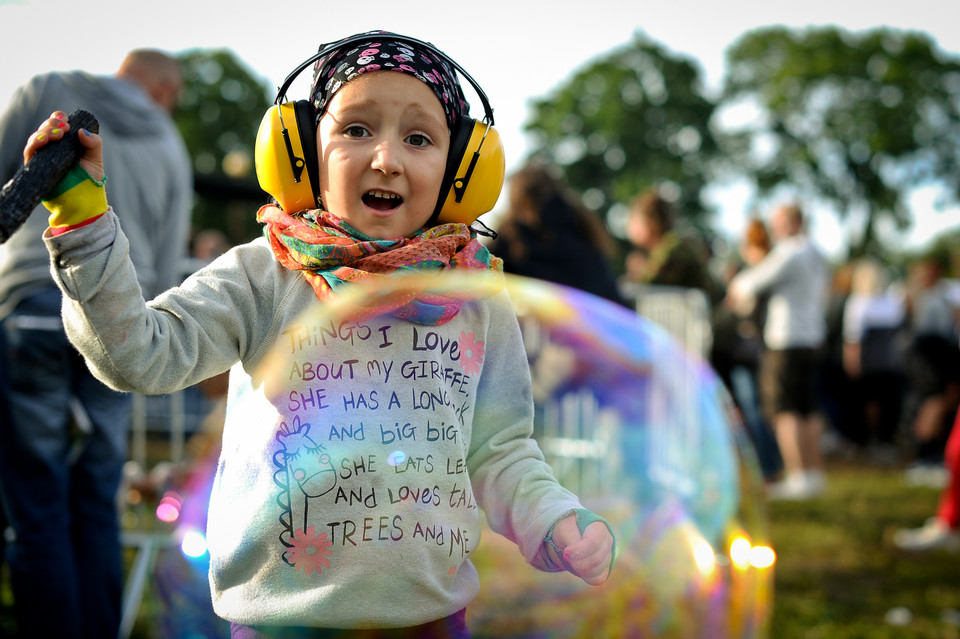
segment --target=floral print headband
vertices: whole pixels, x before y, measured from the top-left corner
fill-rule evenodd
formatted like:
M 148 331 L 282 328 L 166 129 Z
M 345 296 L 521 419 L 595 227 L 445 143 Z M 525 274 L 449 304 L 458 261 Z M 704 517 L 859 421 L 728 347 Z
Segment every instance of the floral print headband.
M 397 34 L 384 31 L 372 31 L 369 40 L 356 41 L 354 36 L 344 39 L 353 41 L 352 45 L 334 49 L 315 63 L 311 99 L 315 109 L 317 118 L 321 117 L 330 101 L 343 85 L 364 73 L 383 70 L 392 70 L 413 75 L 428 85 L 440 101 L 450 130 L 454 131 L 459 120 L 468 113 L 469 108 L 454 70 L 447 60 L 435 50 L 405 40 Z M 320 50 L 336 46 L 336 42 L 331 45 L 322 45 Z

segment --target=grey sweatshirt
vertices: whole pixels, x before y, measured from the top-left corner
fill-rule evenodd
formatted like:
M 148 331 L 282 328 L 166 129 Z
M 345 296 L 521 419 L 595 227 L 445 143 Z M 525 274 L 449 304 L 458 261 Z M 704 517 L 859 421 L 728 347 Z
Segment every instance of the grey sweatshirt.
M 131 246 L 131 255 L 145 295 L 150 298 L 181 281 L 182 258 L 186 254 L 193 192 L 191 165 L 185 146 L 169 114 L 152 101 L 141 87 L 128 81 L 78 72 L 41 74 L 17 90 L 0 118 L 0 184 L 6 183 L 22 165 L 22 153 L 28 137 L 55 110 L 71 111 L 79 107 L 91 112 L 97 119 L 105 142 L 104 157 L 108 175 L 106 189 L 109 202 L 124 212 L 123 227 Z M 0 247 L 0 318 L 8 314 L 19 301 L 36 290 L 54 287 L 49 270 L 49 257 L 41 239 L 50 213 L 40 205 L 21 228 Z
M 826 305 L 829 289 L 827 266 L 820 254 L 805 236 L 799 235 L 779 240 L 768 255 L 759 263 L 742 271 L 731 280 L 730 286 L 745 296 L 753 297 L 768 294 L 767 315 L 764 330 L 764 340 L 768 348 L 780 350 L 790 348 L 816 348 L 823 344 L 826 337 Z
M 480 540 L 481 509 L 489 527 L 515 541 L 526 560 L 539 569 L 555 571 L 543 544 L 550 525 L 581 504 L 557 483 L 533 438 L 531 382 L 519 328 L 506 291 L 465 305 L 457 317 L 442 326 L 421 326 L 389 316 L 363 321 L 329 318 L 302 275 L 280 266 L 263 238 L 237 248 L 146 305 L 141 298 L 117 217 L 111 211 L 90 225 L 47 240 L 55 277 L 65 294 L 64 320 L 68 335 L 100 379 L 117 389 L 150 393 L 172 392 L 230 368 L 230 386 L 221 453 L 211 496 L 207 528 L 213 605 L 219 616 L 244 624 L 284 624 L 350 628 L 411 626 L 449 615 L 466 606 L 478 592 L 478 575 L 469 558 Z

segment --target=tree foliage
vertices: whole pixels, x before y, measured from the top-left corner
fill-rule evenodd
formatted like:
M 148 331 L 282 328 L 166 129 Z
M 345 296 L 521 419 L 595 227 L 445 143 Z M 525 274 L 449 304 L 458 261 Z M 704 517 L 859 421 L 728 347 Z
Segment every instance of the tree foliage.
M 271 102 L 268 85 L 256 77 L 229 50 L 190 50 L 179 57 L 184 72 L 184 86 L 179 107 L 173 116 L 185 140 L 196 177 L 197 195 L 193 218 L 196 229 L 213 228 L 222 230 L 235 242 L 245 241 L 258 232 L 254 217 L 257 204 L 266 202 L 266 196 L 259 190 L 253 163 L 255 141 L 260 122 Z
M 605 211 L 617 203 L 626 204 L 647 187 L 664 184 L 672 185 L 679 211 L 691 219 L 702 217 L 705 210 L 700 200 L 700 193 L 706 183 L 705 167 L 717 146 L 708 125 L 715 106 L 702 92 L 699 67 L 686 58 L 675 55 L 638 33 L 631 42 L 581 68 L 551 95 L 533 102 L 530 123 L 525 127 L 534 139 L 534 157 L 557 163 L 563 170 L 566 181 L 574 189 L 585 194 L 585 199 L 592 208 Z
M 852 231 L 848 243 L 852 257 L 877 249 L 876 229 L 878 220 L 885 217 L 901 230 L 910 225 L 909 195 L 916 187 L 927 184 L 944 186 L 945 203 L 955 203 L 960 195 L 960 62 L 941 53 L 926 34 L 882 29 L 855 34 L 832 27 L 791 30 L 781 27 L 757 30 L 743 36 L 727 52 L 727 73 L 722 112 L 735 105 L 755 113 L 750 121 L 723 138 L 728 160 L 736 170 L 754 178 L 760 194 L 769 194 L 788 184 L 801 195 L 827 203 L 841 219 L 863 219 L 863 227 Z

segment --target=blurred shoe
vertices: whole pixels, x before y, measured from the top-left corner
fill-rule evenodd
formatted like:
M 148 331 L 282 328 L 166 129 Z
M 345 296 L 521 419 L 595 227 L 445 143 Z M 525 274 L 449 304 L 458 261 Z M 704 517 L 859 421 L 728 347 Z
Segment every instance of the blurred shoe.
M 907 608 L 902 606 L 898 606 L 888 610 L 884 617 L 884 621 L 889 625 L 902 627 L 910 624 L 913 619 L 912 612 Z
M 893 541 L 895 546 L 902 550 L 917 552 L 935 550 L 946 550 L 952 552 L 960 552 L 960 532 L 951 528 L 945 521 L 937 517 L 931 517 L 922 527 L 914 529 L 902 529 L 895 532 Z
M 949 608 L 943 610 L 940 617 L 942 622 L 948 625 L 960 628 L 960 610 Z
M 822 471 L 817 470 L 788 475 L 784 480 L 773 484 L 768 488 L 767 494 L 768 500 L 803 500 L 818 496 L 823 493 L 826 487 L 826 478 Z
M 826 476 L 822 470 L 811 470 L 804 473 L 805 481 L 811 496 L 822 494 L 826 489 Z
M 904 471 L 904 475 L 906 483 L 911 486 L 923 486 L 937 489 L 941 489 L 946 486 L 949 480 L 949 472 L 943 464 L 919 463 L 911 466 Z

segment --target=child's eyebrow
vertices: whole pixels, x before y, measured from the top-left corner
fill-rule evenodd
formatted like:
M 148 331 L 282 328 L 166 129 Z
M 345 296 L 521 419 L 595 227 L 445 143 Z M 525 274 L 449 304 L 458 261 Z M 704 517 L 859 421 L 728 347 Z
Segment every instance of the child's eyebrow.
M 404 115 L 425 121 L 425 126 L 434 126 L 440 128 L 446 131 L 448 127 L 445 115 L 435 113 L 418 105 L 410 105 L 407 110 L 408 112 Z
M 359 101 L 343 104 L 337 110 L 328 109 L 324 115 L 329 117 L 339 124 L 358 118 L 362 120 L 382 109 L 388 108 L 377 99 L 365 99 Z M 433 126 L 448 131 L 446 118 L 441 109 L 439 114 L 424 105 L 416 104 L 409 104 L 402 107 L 404 117 L 419 120 L 424 122 L 423 126 Z
M 369 100 L 356 101 L 344 104 L 342 103 L 334 108 L 328 108 L 324 115 L 329 115 L 337 120 L 335 113 L 340 116 L 340 119 L 358 112 L 368 112 L 377 106 L 376 100 L 368 99 Z

